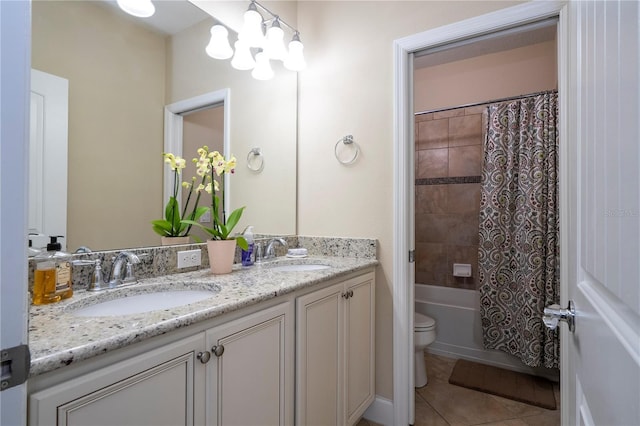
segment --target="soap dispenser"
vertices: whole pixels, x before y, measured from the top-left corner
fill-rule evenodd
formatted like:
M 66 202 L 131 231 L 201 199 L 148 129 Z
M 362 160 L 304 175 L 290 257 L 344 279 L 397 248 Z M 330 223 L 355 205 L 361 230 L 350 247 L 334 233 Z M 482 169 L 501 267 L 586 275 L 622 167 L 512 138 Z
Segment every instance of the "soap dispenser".
M 247 241 L 248 246 L 247 250 L 242 249 L 241 257 L 242 265 L 245 266 L 249 266 L 253 265 L 252 254 L 253 256 L 254 245 L 253 226 L 248 226 L 245 230 L 243 234 L 244 239 Z
M 70 298 L 73 294 L 71 275 L 71 254 L 61 251 L 61 244 L 56 240 L 63 236 L 50 236 L 50 241 L 47 245 L 47 249 L 46 256 L 54 262 L 56 271 L 56 288 L 55 293 L 62 299 Z
M 42 305 L 57 302 L 61 300 L 61 296 L 56 293 L 57 274 L 56 267 L 56 263 L 53 257 L 53 253 L 43 251 L 34 257 L 35 266 L 34 277 L 33 295 L 32 302 L 35 305 Z

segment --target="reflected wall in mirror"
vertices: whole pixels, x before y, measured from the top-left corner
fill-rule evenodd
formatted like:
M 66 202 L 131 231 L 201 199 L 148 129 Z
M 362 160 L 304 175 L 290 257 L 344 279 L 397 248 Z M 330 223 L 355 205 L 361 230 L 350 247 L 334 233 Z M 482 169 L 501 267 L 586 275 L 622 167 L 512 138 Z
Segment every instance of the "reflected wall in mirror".
M 252 223 L 258 233 L 295 234 L 296 171 L 296 75 L 275 66 L 276 76 L 272 81 L 260 82 L 251 79 L 250 72 L 234 70 L 228 62 L 209 58 L 204 51 L 214 20 L 202 11 L 202 21 L 175 34 L 167 35 L 146 27 L 140 19 L 133 18 L 102 2 L 58 1 L 38 1 L 32 3 L 32 68 L 69 79 L 69 122 L 67 247 L 71 252 L 81 245 L 100 250 L 159 245 L 159 236 L 152 231 L 150 220 L 161 218 L 163 210 L 163 153 L 164 105 L 223 88 L 230 88 L 230 150 L 238 159 L 238 171 L 232 178 L 230 199 L 232 208 L 243 205 L 247 207 L 239 228 Z M 262 173 L 256 174 L 246 168 L 246 155 L 253 146 L 260 146 L 265 154 L 266 164 Z M 197 7 L 183 0 L 158 3 L 181 3 L 192 8 Z M 196 154 L 184 152 L 183 156 L 189 160 Z

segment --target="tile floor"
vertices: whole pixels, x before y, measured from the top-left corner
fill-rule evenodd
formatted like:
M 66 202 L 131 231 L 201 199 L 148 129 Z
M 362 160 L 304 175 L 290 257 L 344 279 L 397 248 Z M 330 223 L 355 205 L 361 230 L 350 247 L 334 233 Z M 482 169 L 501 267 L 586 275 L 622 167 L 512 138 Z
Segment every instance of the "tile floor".
M 414 426 L 469 426 L 474 425 L 497 426 L 560 426 L 560 413 L 559 404 L 560 398 L 558 386 L 554 386 L 555 394 L 558 405 L 558 410 L 549 410 L 488 394 L 449 384 L 448 380 L 456 360 L 426 353 L 425 357 L 429 383 L 424 387 L 416 390 L 416 400 L 415 405 L 416 417 Z M 378 426 L 376 423 L 363 419 L 356 426 Z

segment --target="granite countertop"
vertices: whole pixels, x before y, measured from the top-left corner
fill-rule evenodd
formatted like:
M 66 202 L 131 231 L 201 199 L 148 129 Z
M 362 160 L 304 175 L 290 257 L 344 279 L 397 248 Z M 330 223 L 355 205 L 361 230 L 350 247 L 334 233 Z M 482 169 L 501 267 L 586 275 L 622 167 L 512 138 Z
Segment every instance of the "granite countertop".
M 376 259 L 311 256 L 303 259 L 278 258 L 265 264 L 246 268 L 236 264 L 232 273 L 224 275 L 212 275 L 208 269 L 141 280 L 136 284 L 116 289 L 99 292 L 76 291 L 72 298 L 55 304 L 30 307 L 29 332 L 29 346 L 31 353 L 31 367 L 30 376 L 35 376 L 159 335 L 209 319 L 289 293 L 299 289 L 379 264 Z M 119 316 L 81 317 L 71 314 L 78 308 L 113 299 L 163 290 L 212 290 L 212 296 L 202 301 L 169 309 Z M 332 268 L 313 271 L 297 272 L 274 271 L 271 267 L 290 263 L 325 264 Z

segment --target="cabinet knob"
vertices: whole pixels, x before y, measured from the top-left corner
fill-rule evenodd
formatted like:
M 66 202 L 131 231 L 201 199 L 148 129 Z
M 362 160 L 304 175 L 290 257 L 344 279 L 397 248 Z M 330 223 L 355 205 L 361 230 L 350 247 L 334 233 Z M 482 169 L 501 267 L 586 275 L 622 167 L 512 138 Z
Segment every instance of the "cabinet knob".
M 210 360 L 211 354 L 207 351 L 203 352 L 199 352 L 197 355 L 197 359 L 200 360 L 201 363 L 205 364 Z
M 343 298 L 348 299 L 351 297 L 353 297 L 354 293 L 353 290 L 349 290 L 342 294 L 342 296 Z
M 225 349 L 223 345 L 214 345 L 211 350 L 216 357 L 221 357 L 224 352 Z

